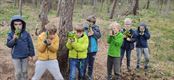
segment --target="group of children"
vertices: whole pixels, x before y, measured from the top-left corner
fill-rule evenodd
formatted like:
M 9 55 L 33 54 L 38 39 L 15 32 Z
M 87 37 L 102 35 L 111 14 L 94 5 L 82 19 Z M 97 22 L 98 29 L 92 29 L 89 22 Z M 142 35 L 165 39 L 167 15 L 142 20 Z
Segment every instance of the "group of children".
M 111 23 L 108 36 L 107 37 L 107 42 L 109 45 L 107 55 L 107 78 L 108 80 L 112 80 L 112 67 L 114 67 L 114 71 L 115 77 L 116 80 L 120 80 L 121 78 L 120 72 L 123 58 L 124 56 L 125 51 L 126 53 L 127 63 L 127 67 L 128 71 L 131 71 L 130 63 L 131 59 L 131 50 L 134 49 L 134 43 L 136 43 L 137 59 L 137 64 L 136 69 L 139 70 L 141 61 L 140 63 L 142 53 L 144 53 L 145 59 L 145 63 L 144 68 L 146 69 L 148 68 L 149 56 L 147 40 L 151 37 L 148 31 L 147 26 L 145 23 L 140 23 L 137 30 L 135 30 L 131 29 L 131 26 L 132 22 L 130 18 L 126 18 L 124 22 L 124 27 L 122 30 L 119 24 L 120 23 L 115 22 Z M 69 52 L 68 51 L 69 69 L 69 80 L 76 80 L 77 69 L 78 71 L 78 79 L 81 80 L 93 80 L 94 76 L 93 75 L 93 68 L 96 55 L 98 51 L 98 39 L 100 39 L 101 35 L 101 33 L 98 25 L 96 25 L 96 17 L 94 16 L 90 16 L 86 19 L 87 23 L 83 24 L 79 24 L 74 27 L 75 33 L 76 34 L 72 37 L 67 39 L 66 47 L 68 48 Z M 32 61 L 33 57 L 35 54 L 33 43 L 29 33 L 25 30 L 26 26 L 26 24 L 22 17 L 18 15 L 16 15 L 12 17 L 11 24 L 11 31 L 8 35 L 7 40 L 7 46 L 12 49 L 11 52 L 12 56 L 12 60 L 15 68 L 15 79 L 18 80 L 27 80 L 27 71 L 28 61 Z M 46 31 L 41 33 L 38 37 L 36 48 L 37 52 L 37 60 L 35 64 L 35 73 L 33 77 L 32 76 L 32 80 L 40 80 L 41 77 L 46 70 L 48 70 L 53 76 L 55 80 L 64 80 L 64 79 L 60 71 L 59 64 L 57 58 L 57 53 L 59 46 L 59 38 L 57 34 L 57 30 L 56 26 L 50 23 L 48 23 L 45 27 Z

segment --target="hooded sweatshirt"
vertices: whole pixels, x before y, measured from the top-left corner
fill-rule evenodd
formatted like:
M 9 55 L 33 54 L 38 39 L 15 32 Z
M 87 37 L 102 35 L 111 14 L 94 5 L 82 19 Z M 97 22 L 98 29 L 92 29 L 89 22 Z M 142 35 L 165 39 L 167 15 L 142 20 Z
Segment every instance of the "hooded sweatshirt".
M 150 34 L 147 28 L 147 25 L 145 23 L 141 22 L 139 25 L 139 26 L 136 32 L 137 36 L 136 41 L 136 47 L 139 48 L 147 48 L 148 46 L 147 40 L 150 39 Z M 144 26 L 145 30 L 143 35 L 140 35 L 140 28 L 139 30 L 140 26 Z
M 11 50 L 12 58 L 17 59 L 23 59 L 29 57 L 27 56 L 31 56 L 31 57 L 35 55 L 34 47 L 32 41 L 30 34 L 25 30 L 26 28 L 26 24 L 24 20 L 22 20 L 22 17 L 18 15 L 16 15 L 12 17 L 11 23 L 10 28 L 11 26 L 11 30 L 8 34 L 7 41 L 6 45 L 10 48 L 11 48 Z M 16 30 L 14 26 L 14 21 L 21 21 L 22 23 L 22 29 L 19 35 L 19 38 L 18 39 L 14 39 L 13 41 L 13 35 L 15 34 L 15 30 Z
M 89 36 L 88 37 L 89 40 L 88 53 L 96 53 L 98 50 L 98 39 L 101 38 L 101 33 L 98 25 L 94 24 L 93 26 L 92 24 L 92 29 L 94 33 L 93 35 Z M 89 25 L 87 24 L 85 24 L 83 25 L 86 33 L 88 36 L 88 31 L 89 33 L 88 29 L 89 31 Z

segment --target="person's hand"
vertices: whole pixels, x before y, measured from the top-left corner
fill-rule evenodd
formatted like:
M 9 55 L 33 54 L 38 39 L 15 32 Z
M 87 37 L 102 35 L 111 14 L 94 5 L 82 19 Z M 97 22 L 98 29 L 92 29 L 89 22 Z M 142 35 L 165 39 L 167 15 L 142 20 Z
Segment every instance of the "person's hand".
M 29 62 L 33 62 L 33 57 L 29 56 L 28 58 Z
M 127 38 L 127 41 L 131 41 L 131 39 L 129 38 Z
M 144 32 L 141 32 L 138 34 L 143 35 L 144 35 Z
M 52 41 L 52 39 L 47 39 L 47 43 L 50 45 Z
M 109 32 L 110 37 L 111 36 L 113 36 L 113 31 L 111 29 Z
M 75 42 L 75 38 L 70 38 L 69 37 L 68 42 L 71 43 Z
M 15 33 L 13 36 L 13 40 L 17 39 L 18 37 Z
M 127 38 L 127 36 L 125 35 L 123 35 L 123 38 Z
M 88 36 L 92 36 L 94 33 L 92 30 L 88 32 Z
M 50 45 L 51 45 L 51 40 L 49 39 L 45 39 L 44 42 L 47 46 Z
M 34 57 L 29 56 L 28 58 L 28 62 L 30 65 L 34 65 L 37 59 Z

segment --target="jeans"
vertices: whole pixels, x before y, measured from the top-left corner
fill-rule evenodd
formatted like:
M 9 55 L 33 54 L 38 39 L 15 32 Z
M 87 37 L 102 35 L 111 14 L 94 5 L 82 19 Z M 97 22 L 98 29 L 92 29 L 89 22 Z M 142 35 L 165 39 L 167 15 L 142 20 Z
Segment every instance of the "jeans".
M 87 54 L 87 58 L 85 63 L 85 71 L 84 71 L 84 76 L 86 74 L 86 69 L 88 70 L 88 75 L 91 79 L 93 78 L 93 65 L 94 65 L 95 57 L 96 56 L 96 52 L 93 53 L 89 53 Z M 88 68 L 88 69 L 87 68 Z
M 140 66 L 142 53 L 144 54 L 145 64 L 144 66 L 148 66 L 149 60 L 149 53 L 148 48 L 136 48 L 137 54 L 137 66 Z
M 130 68 L 131 55 L 131 49 L 125 49 L 121 48 L 121 64 L 122 66 L 122 62 L 124 57 L 125 51 L 126 51 L 127 65 L 127 68 Z
M 46 70 L 48 70 L 53 76 L 55 80 L 64 80 L 59 68 L 59 65 L 57 60 L 52 60 L 42 61 L 38 60 L 36 63 L 35 72 L 34 77 L 33 75 L 32 80 L 40 80 L 41 77 Z
M 15 79 L 18 80 L 27 80 L 28 78 L 27 72 L 28 64 L 28 58 L 24 58 L 26 59 L 12 59 L 14 65 L 15 71 Z
M 120 57 L 114 57 L 108 56 L 107 61 L 107 70 L 108 76 L 108 80 L 112 80 L 112 67 L 114 67 L 115 80 L 120 80 L 121 79 L 120 72 Z
M 76 70 L 77 72 L 76 67 L 78 70 L 78 80 L 84 80 L 84 71 L 85 59 L 69 59 L 69 67 L 70 69 L 69 80 L 76 80 Z

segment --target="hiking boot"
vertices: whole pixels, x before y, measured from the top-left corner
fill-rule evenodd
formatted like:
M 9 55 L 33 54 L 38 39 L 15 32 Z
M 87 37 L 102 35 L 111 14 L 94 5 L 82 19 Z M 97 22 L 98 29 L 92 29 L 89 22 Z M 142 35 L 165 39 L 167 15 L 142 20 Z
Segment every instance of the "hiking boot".
M 148 66 L 145 66 L 144 69 L 146 72 L 148 70 Z
M 136 71 L 139 71 L 140 70 L 140 66 L 138 64 L 136 67 Z

